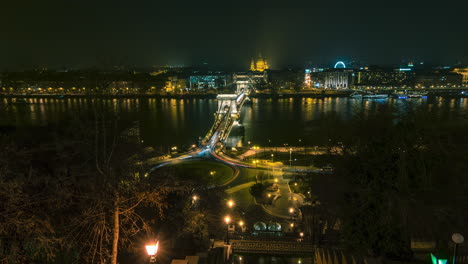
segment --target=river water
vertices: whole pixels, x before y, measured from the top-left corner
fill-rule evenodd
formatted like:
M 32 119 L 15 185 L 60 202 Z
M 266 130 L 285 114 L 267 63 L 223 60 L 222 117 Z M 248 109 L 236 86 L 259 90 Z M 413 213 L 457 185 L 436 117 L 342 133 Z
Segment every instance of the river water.
M 14 126 L 18 127 L 37 126 L 60 126 L 65 125 L 75 117 L 92 118 L 92 104 L 97 102 L 102 103 L 107 110 L 118 114 L 125 121 L 138 121 L 142 139 L 148 144 L 159 147 L 179 146 L 196 144 L 199 137 L 204 135 L 212 125 L 217 107 L 217 99 L 163 99 L 155 98 L 109 99 L 69 98 L 62 99 L 46 98 L 32 98 L 27 100 L 28 104 L 10 104 L 0 112 L 0 126 Z M 431 111 L 435 109 L 441 114 L 449 117 L 455 113 L 468 113 L 468 98 L 448 98 L 434 97 L 426 99 L 405 99 L 365 100 L 346 98 L 328 98 L 320 99 L 308 98 L 274 99 L 253 99 L 251 104 L 245 104 L 241 112 L 241 123 L 244 127 L 244 145 L 248 140 L 254 144 L 265 145 L 269 144 L 279 146 L 284 144 L 295 145 L 301 140 L 302 144 L 321 144 L 314 139 L 314 132 L 317 127 L 317 121 L 323 113 L 336 112 L 346 119 L 350 118 L 359 111 L 363 110 L 371 112 L 386 104 L 394 106 L 402 111 L 414 106 L 420 106 Z M 7 105 L 7 99 L 0 99 L 0 104 Z

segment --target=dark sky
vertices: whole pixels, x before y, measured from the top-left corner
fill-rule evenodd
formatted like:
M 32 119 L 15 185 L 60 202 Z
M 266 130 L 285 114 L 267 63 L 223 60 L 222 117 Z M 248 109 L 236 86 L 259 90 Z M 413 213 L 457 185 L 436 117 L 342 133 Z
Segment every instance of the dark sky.
M 320 1 L 316 0 L 298 1 L 291 0 L 275 1 L 201 1 L 116 0 L 112 1 L 102 0 L 5 0 L 0 6 L 0 68 L 26 67 L 35 65 L 83 67 L 115 64 L 152 65 L 196 65 L 205 62 L 212 66 L 247 67 L 251 56 L 260 52 L 268 57 L 273 67 L 278 68 L 288 65 L 302 65 L 309 61 L 313 64 L 333 64 L 337 59 L 352 60 L 373 64 L 400 63 L 404 58 L 449 64 L 460 62 L 468 63 L 468 0 L 445 1 L 435 0 L 362 0 L 350 1 L 338 0 Z

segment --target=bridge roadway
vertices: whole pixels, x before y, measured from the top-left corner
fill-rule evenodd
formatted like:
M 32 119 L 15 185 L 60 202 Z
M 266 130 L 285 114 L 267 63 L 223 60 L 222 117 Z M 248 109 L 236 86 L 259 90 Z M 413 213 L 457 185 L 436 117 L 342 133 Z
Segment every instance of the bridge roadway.
M 214 114 L 216 115 L 215 122 L 202 143 L 199 147 L 189 152 L 185 153 L 173 158 L 167 159 L 154 165 L 146 175 L 162 167 L 179 163 L 189 160 L 209 159 L 215 161 L 220 162 L 232 168 L 235 172 L 233 177 L 227 182 L 222 185 L 232 187 L 244 182 L 246 177 L 251 174 L 255 174 L 255 170 L 264 169 L 272 170 L 272 167 L 264 167 L 258 164 L 254 166 L 226 156 L 222 152 L 218 153 L 220 144 L 228 137 L 230 130 L 239 116 L 239 110 L 243 105 L 247 97 L 246 93 L 242 93 L 238 95 L 229 95 L 230 100 L 219 100 L 219 104 L 218 111 Z M 296 201 L 290 200 L 288 195 L 284 195 L 284 203 L 279 204 L 275 207 L 275 211 L 267 210 L 263 211 L 273 217 L 278 217 L 286 219 L 291 219 L 289 209 Z M 278 169 L 284 172 L 295 171 L 299 169 L 286 166 Z M 253 246 L 257 242 L 253 242 L 249 244 L 241 243 L 247 247 Z M 284 183 L 287 189 L 286 180 Z
M 238 94 L 218 95 L 218 109 L 215 115 L 215 120 L 212 127 L 205 136 L 201 142 L 201 145 L 212 150 L 215 150 L 219 142 L 224 142 L 229 135 L 233 125 L 235 121 L 239 120 L 240 115 L 240 111 L 248 95 L 246 92 L 242 92 Z
M 218 95 L 218 109 L 215 115 L 215 121 L 213 125 L 201 142 L 199 147 L 189 152 L 183 154 L 174 158 L 167 159 L 151 168 L 148 174 L 164 166 L 181 162 L 189 159 L 208 158 L 220 161 L 232 167 L 236 171 L 235 176 L 231 181 L 235 179 L 238 175 L 238 167 L 254 167 L 232 160 L 226 160 L 215 153 L 219 142 L 223 142 L 228 137 L 233 125 L 239 118 L 239 112 L 248 96 L 248 92 L 243 92 L 243 91 L 238 94 L 222 95 Z M 232 100 L 225 100 L 225 97 L 227 97 Z

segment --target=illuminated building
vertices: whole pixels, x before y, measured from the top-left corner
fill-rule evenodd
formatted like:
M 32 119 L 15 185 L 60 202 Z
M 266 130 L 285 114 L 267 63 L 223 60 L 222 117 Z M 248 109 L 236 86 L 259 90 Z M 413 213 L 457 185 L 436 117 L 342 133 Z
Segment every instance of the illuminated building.
M 186 79 L 179 78 L 176 76 L 175 76 L 168 77 L 168 81 L 167 79 L 164 89 L 165 87 L 166 92 L 172 92 L 176 91 L 177 92 L 185 88 L 186 88 Z
M 233 81 L 236 86 L 237 93 L 238 92 L 240 92 L 244 90 L 251 89 L 255 88 L 256 85 L 260 83 L 266 83 L 267 81 L 267 76 L 268 78 L 267 72 L 264 71 L 263 73 L 248 72 L 244 72 L 234 73 L 233 76 Z
M 189 88 L 192 89 L 204 90 L 207 89 L 215 89 L 226 88 L 230 82 L 230 76 L 224 75 L 225 74 L 207 73 L 209 74 L 197 75 L 193 75 L 189 77 Z
M 412 70 L 408 68 L 390 69 L 374 68 L 370 68 L 366 67 L 353 73 L 354 85 L 356 88 L 365 87 L 395 87 L 410 86 L 414 79 L 415 74 Z
M 459 74 L 463 76 L 462 79 L 462 85 L 464 86 L 468 86 L 468 68 L 454 68 L 452 72 Z
M 305 79 L 304 83 L 306 87 L 310 88 L 311 84 L 311 70 L 309 69 L 305 69 Z
M 334 69 L 327 71 L 323 72 L 325 78 L 325 84 L 324 88 L 329 89 L 349 89 L 351 81 L 350 80 L 350 71 L 348 71 L 340 69 Z
M 269 66 L 266 58 L 263 58 L 260 54 L 256 60 L 255 61 L 252 57 L 250 65 L 250 71 L 257 71 L 262 72 L 270 68 L 269 67 Z
M 415 88 L 431 88 L 444 87 L 442 88 L 449 87 L 458 87 L 462 85 L 463 76 L 457 73 L 444 71 L 427 71 L 416 74 L 415 81 Z

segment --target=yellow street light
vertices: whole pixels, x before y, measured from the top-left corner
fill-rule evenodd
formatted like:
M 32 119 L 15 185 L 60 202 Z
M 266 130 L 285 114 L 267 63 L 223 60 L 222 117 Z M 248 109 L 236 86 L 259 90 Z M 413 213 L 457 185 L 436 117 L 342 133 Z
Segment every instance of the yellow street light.
M 159 245 L 159 241 L 158 241 L 155 243 L 148 244 L 144 247 L 146 247 L 146 250 L 149 257 L 150 255 L 150 262 L 152 263 L 156 262 L 156 255 L 158 251 Z
M 232 199 L 228 201 L 227 204 L 229 208 L 232 208 L 234 206 L 234 202 Z
M 239 226 L 241 226 L 241 228 L 244 224 L 245 223 L 241 220 L 240 222 L 239 220 Z
M 200 198 L 196 195 L 193 195 L 192 197 L 193 201 L 196 201 Z
M 292 213 L 290 214 L 294 213 L 294 208 L 290 207 L 292 208 L 289 208 L 289 213 Z
M 270 192 L 269 194 L 266 195 L 270 198 L 271 196 Z
M 226 216 L 224 219 L 225 223 L 228 224 L 229 224 L 231 220 L 230 216 Z

